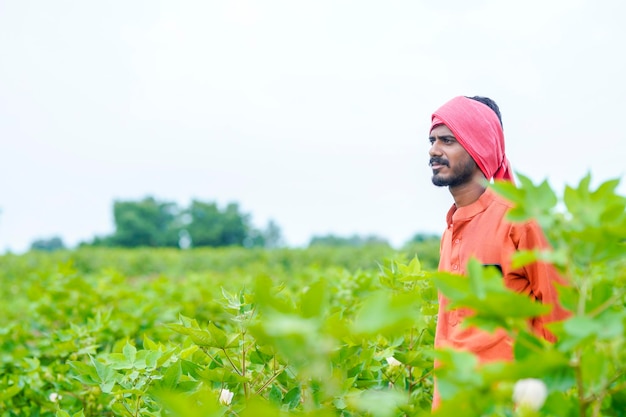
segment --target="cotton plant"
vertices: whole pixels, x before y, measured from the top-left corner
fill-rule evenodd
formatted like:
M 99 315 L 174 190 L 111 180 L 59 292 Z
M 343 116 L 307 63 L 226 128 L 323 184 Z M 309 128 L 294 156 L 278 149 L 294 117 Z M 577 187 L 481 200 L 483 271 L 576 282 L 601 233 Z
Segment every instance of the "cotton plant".
M 451 300 L 451 308 L 469 307 L 473 312 L 464 319 L 464 326 L 475 326 L 489 332 L 503 328 L 514 340 L 514 361 L 478 365 L 471 354 L 440 349 L 436 353 L 440 366 L 437 371 L 439 386 L 444 400 L 436 415 L 459 417 L 514 412 L 521 416 L 562 416 L 597 417 L 626 409 L 626 399 L 623 394 L 626 387 L 626 289 L 626 263 L 623 256 L 626 246 L 626 199 L 615 192 L 619 180 L 610 180 L 592 189 L 590 176 L 585 177 L 577 187 L 567 187 L 560 200 L 546 182 L 535 185 L 526 177 L 520 176 L 521 187 L 496 182 L 493 186 L 515 204 L 509 215 L 515 222 L 535 218 L 545 230 L 553 249 L 548 252 L 522 252 L 515 255 L 513 262 L 515 267 L 521 267 L 531 262 L 549 262 L 555 265 L 567 281 L 567 285 L 557 285 L 560 304 L 572 314 L 563 321 L 549 324 L 548 328 L 558 339 L 553 345 L 527 330 L 527 321 L 546 312 L 548 307 L 506 289 L 499 274 L 483 267 L 477 260 L 471 260 L 467 267 L 468 275 L 464 280 L 451 274 L 433 273 L 434 284 Z
M 224 405 L 230 405 L 234 396 L 234 393 L 229 390 L 230 389 L 224 388 L 220 390 L 219 398 L 219 402 Z
M 520 416 L 531 416 L 543 406 L 547 397 L 548 393 L 546 385 L 542 380 L 534 378 L 525 378 L 517 381 L 514 386 L 513 393 L 513 401 L 517 409 Z

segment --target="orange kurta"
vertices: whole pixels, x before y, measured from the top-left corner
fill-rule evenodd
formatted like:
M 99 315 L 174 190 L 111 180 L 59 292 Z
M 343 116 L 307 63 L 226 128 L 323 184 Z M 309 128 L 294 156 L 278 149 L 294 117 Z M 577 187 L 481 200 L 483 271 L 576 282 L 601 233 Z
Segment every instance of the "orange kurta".
M 540 228 L 535 222 L 512 223 L 504 219 L 512 204 L 488 188 L 478 200 L 468 206 L 460 207 L 452 206 L 447 215 L 447 227 L 442 237 L 439 270 L 465 275 L 465 268 L 470 258 L 474 257 L 486 265 L 499 265 L 502 269 L 505 286 L 517 292 L 526 294 L 541 302 L 557 306 L 546 316 L 534 319 L 531 324 L 535 333 L 553 342 L 554 338 L 544 327 L 544 323 L 564 318 L 566 313 L 558 306 L 557 292 L 553 284 L 557 281 L 562 282 L 554 267 L 545 263 L 537 262 L 515 270 L 511 268 L 512 255 L 519 250 L 544 249 L 550 247 Z M 440 292 L 438 318 L 435 341 L 435 347 L 448 347 L 472 352 L 477 356 L 480 363 L 513 359 L 512 342 L 503 330 L 490 333 L 474 328 L 460 328 L 463 317 L 470 313 L 468 309 L 458 309 L 446 312 L 448 301 Z M 437 406 L 439 402 L 438 392 L 434 392 L 433 407 Z

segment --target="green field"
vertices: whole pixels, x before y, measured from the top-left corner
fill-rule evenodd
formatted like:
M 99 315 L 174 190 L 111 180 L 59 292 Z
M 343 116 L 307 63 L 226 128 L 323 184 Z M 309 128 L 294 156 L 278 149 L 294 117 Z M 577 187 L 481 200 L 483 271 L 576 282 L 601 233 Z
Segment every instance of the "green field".
M 348 409 L 353 393 L 396 385 L 410 390 L 417 406 L 429 403 L 434 292 L 429 284 L 406 294 L 427 295 L 428 305 L 404 305 L 395 313 L 407 316 L 377 317 L 378 324 L 367 319 L 352 329 L 342 328 L 352 321 L 365 300 L 371 297 L 375 309 L 386 307 L 376 297 L 392 294 L 397 274 L 384 273 L 384 266 L 409 257 L 383 246 L 358 248 L 325 248 L 272 250 L 232 248 L 179 251 L 172 249 L 87 249 L 50 253 L 33 252 L 23 255 L 5 255 L 2 259 L 2 294 L 0 407 L 5 415 L 56 415 L 76 415 L 166 415 L 164 409 L 184 415 L 223 415 L 229 409 L 237 413 L 251 402 L 264 401 L 270 416 L 277 410 Z M 421 353 L 420 367 L 412 366 L 405 372 L 391 371 L 386 359 L 394 355 L 399 358 Z M 235 392 L 230 407 L 221 406 L 216 397 L 222 388 Z M 414 320 L 415 332 L 405 340 L 405 329 L 398 326 Z M 420 310 L 429 310 L 430 321 L 420 323 Z M 195 401 L 206 403 L 206 409 L 198 410 Z M 426 330 L 418 334 L 418 323 Z
M 559 292 L 562 303 L 573 316 L 552 328 L 560 340 L 553 346 L 527 332 L 526 320 L 540 311 L 525 296 L 506 291 L 497 272 L 470 266 L 468 279 L 435 272 L 437 247 L 427 242 L 398 252 L 385 245 L 360 247 L 293 249 L 133 249 L 87 248 L 49 253 L 37 252 L 0 256 L 0 417 L 9 416 L 382 416 L 429 416 L 433 384 L 433 361 L 436 357 L 442 365 L 438 378 L 440 393 L 447 401 L 436 416 L 626 416 L 626 250 L 626 199 L 614 193 L 618 182 L 608 182 L 591 191 L 588 177 L 576 188 L 567 188 L 562 201 L 566 211 L 556 211 L 559 201 L 546 184 L 534 185 L 525 180 L 519 190 L 501 188 L 518 206 L 512 216 L 537 218 L 555 248 L 552 253 L 523 253 L 516 261 L 523 263 L 541 259 L 553 262 L 571 282 Z M 472 306 L 477 314 L 467 321 L 487 329 L 502 327 L 515 337 L 515 362 L 478 367 L 472 354 L 432 349 L 439 288 L 458 306 Z M 541 379 L 548 389 L 546 402 L 538 411 L 516 407 L 511 396 L 515 382 L 527 378 Z

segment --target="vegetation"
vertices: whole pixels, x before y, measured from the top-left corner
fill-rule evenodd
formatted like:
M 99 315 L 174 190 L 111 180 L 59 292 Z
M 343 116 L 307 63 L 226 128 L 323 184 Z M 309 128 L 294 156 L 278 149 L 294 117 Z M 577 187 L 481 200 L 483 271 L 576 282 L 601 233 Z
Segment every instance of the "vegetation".
M 113 207 L 115 230 L 113 235 L 95 238 L 92 243 L 85 243 L 81 246 L 124 247 L 130 248 L 141 247 L 215 247 L 230 246 L 267 247 L 271 248 L 280 246 L 282 239 L 280 229 L 274 221 L 269 221 L 266 230 L 258 230 L 251 225 L 250 215 L 241 212 L 237 203 L 229 203 L 224 209 L 220 209 L 216 203 L 193 200 L 188 208 L 181 208 L 173 202 L 159 201 L 152 197 L 147 197 L 140 201 L 115 201 Z
M 62 239 L 57 236 L 53 236 L 55 237 L 38 239 L 32 242 L 30 249 L 40 251 L 54 251 L 59 250 L 66 249 L 65 245 Z
M 445 404 L 432 415 L 461 417 L 490 416 L 626 416 L 626 388 L 626 198 L 616 194 L 617 181 L 609 181 L 592 191 L 588 176 L 575 188 L 568 187 L 559 199 L 546 183 L 535 185 L 521 176 L 522 188 L 496 183 L 495 188 L 516 203 L 513 219 L 536 218 L 546 230 L 555 250 L 548 253 L 519 253 L 515 260 L 519 265 L 539 259 L 555 263 L 571 283 L 559 290 L 562 304 L 573 313 L 570 319 L 551 327 L 560 340 L 552 346 L 527 332 L 526 320 L 544 311 L 544 307 L 504 288 L 499 273 L 470 262 L 468 278 L 435 272 L 436 260 L 429 257 L 433 241 L 426 238 L 415 242 L 417 250 L 395 251 L 384 245 L 284 249 L 204 248 L 182 251 L 172 248 L 115 249 L 86 247 L 77 250 L 6 255 L 0 259 L 0 394 L 0 416 L 314 416 L 430 416 L 434 358 L 440 362 L 437 382 Z M 437 307 L 437 288 L 451 299 L 454 307 L 469 307 L 475 312 L 466 323 L 486 329 L 503 328 L 515 338 L 515 361 L 479 367 L 471 354 L 432 347 Z M 547 388 L 545 398 L 534 397 L 532 409 L 513 402 L 514 385 L 519 381 L 534 381 Z M 529 393 L 515 393 L 517 401 Z
M 387 240 L 381 237 L 373 235 L 365 236 L 354 235 L 349 237 L 344 237 L 331 234 L 323 236 L 313 236 L 310 241 L 309 245 L 310 247 L 317 246 L 330 246 L 334 247 L 351 246 L 357 247 L 371 245 L 377 245 L 390 246 Z

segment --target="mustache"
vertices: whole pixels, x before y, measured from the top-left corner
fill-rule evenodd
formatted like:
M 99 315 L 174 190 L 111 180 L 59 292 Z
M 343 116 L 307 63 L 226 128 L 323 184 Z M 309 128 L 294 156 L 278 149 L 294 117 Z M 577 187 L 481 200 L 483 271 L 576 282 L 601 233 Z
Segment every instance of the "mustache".
M 442 158 L 436 157 L 432 157 L 429 162 L 429 166 L 433 166 L 431 165 L 436 164 L 442 165 L 449 166 L 449 165 L 448 161 Z

